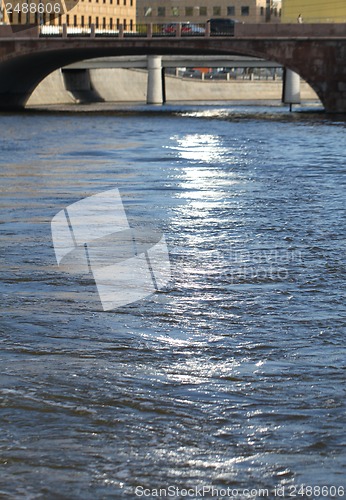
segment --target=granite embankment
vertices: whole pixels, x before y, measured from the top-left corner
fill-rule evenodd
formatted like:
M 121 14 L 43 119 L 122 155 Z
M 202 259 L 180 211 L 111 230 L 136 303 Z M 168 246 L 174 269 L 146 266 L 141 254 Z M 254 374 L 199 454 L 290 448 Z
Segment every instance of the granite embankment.
M 95 69 L 74 74 L 58 70 L 51 74 L 39 84 L 28 101 L 28 106 L 38 106 L 56 104 L 69 104 L 81 102 L 95 102 L 99 101 L 114 102 L 146 102 L 146 95 L 147 75 L 146 71 L 129 69 L 115 69 Z M 241 101 L 280 100 L 282 92 L 282 82 L 278 80 L 207 80 L 203 81 L 190 78 L 182 78 L 166 75 L 165 82 L 166 96 L 167 102 L 202 101 Z M 314 101 L 318 99 L 314 91 L 303 81 L 300 89 L 302 101 L 310 100 Z

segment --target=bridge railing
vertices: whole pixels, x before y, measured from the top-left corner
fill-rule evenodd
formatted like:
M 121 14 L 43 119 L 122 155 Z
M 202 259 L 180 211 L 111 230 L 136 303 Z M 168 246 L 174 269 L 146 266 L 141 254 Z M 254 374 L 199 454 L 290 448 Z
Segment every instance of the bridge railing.
M 346 24 L 342 23 L 320 24 L 275 24 L 265 23 L 249 24 L 235 23 L 233 32 L 211 32 L 209 23 L 204 24 L 190 23 L 151 23 L 153 24 L 110 25 L 112 24 L 70 25 L 0 25 L 0 38 L 11 38 L 66 37 L 86 37 L 131 38 L 140 37 L 144 38 L 165 37 L 203 37 L 216 36 L 261 38 L 296 37 L 346 37 Z
M 99 24 L 92 24 L 89 26 L 39 26 L 40 36 L 86 37 L 117 37 L 121 38 L 138 37 L 144 37 L 148 38 L 159 37 L 203 37 L 207 36 L 264 37 L 315 37 L 346 36 L 346 24 L 342 23 L 320 24 L 301 24 L 261 23 L 251 24 L 235 23 L 231 32 L 228 28 L 224 31 L 220 30 L 216 32 L 210 29 L 210 25 L 208 22 L 204 24 L 200 23 L 166 23 L 134 24 L 130 26 L 121 25 Z
M 39 35 L 43 37 L 124 37 L 172 37 L 181 36 L 185 37 L 198 36 L 204 36 L 209 31 L 205 24 L 187 23 L 156 23 L 154 24 L 140 24 L 128 26 L 109 24 L 73 25 L 43 25 L 39 26 Z

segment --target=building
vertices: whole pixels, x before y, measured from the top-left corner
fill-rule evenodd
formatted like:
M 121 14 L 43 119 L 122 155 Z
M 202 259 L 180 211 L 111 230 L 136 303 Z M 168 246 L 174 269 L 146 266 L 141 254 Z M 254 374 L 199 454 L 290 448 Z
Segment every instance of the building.
M 60 25 L 65 24 L 78 27 L 89 26 L 94 23 L 97 28 L 112 29 L 118 27 L 121 23 L 125 29 L 132 30 L 136 23 L 136 0 L 67 0 L 64 2 L 60 0 L 27 0 L 28 3 L 16 0 L 11 3 L 3 2 L 2 14 L 3 18 L 2 21 L 7 24 L 28 24 L 32 23 L 39 24 Z
M 269 21 L 280 22 L 281 2 L 268 0 L 137 0 L 137 23 L 156 23 L 189 22 L 203 24 L 209 19 L 213 17 L 224 17 L 250 23 L 256 23 Z
M 324 0 L 282 0 L 282 22 L 289 23 L 293 23 L 297 22 L 297 19 L 300 13 L 304 23 L 322 23 L 335 22 L 346 23 L 346 0 L 329 0 L 328 2 Z

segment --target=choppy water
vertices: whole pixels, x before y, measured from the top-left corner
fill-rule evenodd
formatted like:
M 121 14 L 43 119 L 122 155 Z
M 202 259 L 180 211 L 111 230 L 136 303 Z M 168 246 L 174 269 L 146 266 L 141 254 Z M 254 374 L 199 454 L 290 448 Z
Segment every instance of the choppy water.
M 322 498 L 322 490 L 294 490 L 302 484 L 325 487 L 323 498 L 342 498 L 345 481 L 345 210 L 345 120 L 316 114 L 288 114 L 280 109 L 206 106 L 165 108 L 166 112 L 136 110 L 101 114 L 50 114 L 2 115 L 1 120 L 1 274 L 0 499 L 76 499 L 141 498 L 157 498 L 155 489 L 172 487 L 170 498 L 186 498 L 183 488 L 214 487 L 203 498 L 222 498 L 230 487 L 234 499 L 275 497 L 275 488 L 285 487 L 285 497 Z M 112 188 L 119 188 L 130 220 L 135 224 L 152 225 L 166 233 L 174 279 L 165 291 L 115 311 L 103 312 L 90 277 L 62 273 L 56 265 L 50 230 L 50 220 L 60 210 L 82 198 Z M 245 489 L 268 489 L 268 494 L 249 494 Z M 189 498 L 201 498 L 199 489 L 190 492 Z

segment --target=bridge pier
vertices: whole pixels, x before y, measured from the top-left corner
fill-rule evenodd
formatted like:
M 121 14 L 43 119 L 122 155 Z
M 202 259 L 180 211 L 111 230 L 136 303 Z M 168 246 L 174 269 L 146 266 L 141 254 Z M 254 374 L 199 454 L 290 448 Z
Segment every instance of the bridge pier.
M 292 104 L 301 104 L 300 87 L 300 77 L 297 73 L 287 68 L 285 70 L 283 86 L 283 103 L 290 105 L 290 109 L 292 108 Z
M 147 104 L 162 105 L 164 100 L 163 98 L 162 65 L 162 57 L 155 55 L 151 55 L 147 57 L 148 80 L 147 81 Z

